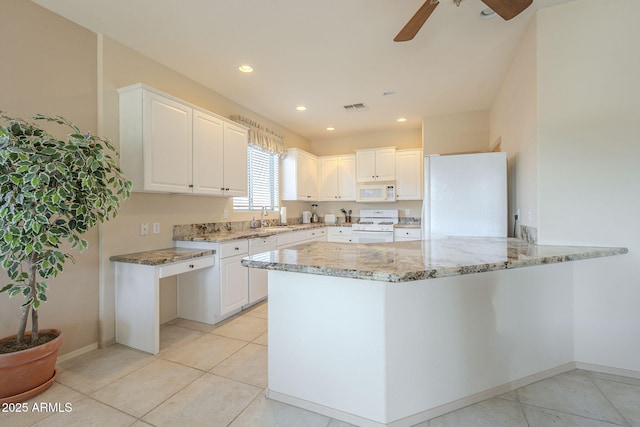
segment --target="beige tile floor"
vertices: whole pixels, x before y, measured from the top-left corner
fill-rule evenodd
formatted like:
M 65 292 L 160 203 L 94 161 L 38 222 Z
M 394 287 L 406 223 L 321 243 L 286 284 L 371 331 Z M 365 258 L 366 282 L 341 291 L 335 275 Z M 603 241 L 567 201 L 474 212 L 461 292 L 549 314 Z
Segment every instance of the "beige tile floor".
M 24 413 L 0 413 L 0 427 L 35 426 L 152 426 L 263 427 L 347 427 L 351 425 L 324 416 L 266 399 L 265 390 L 267 383 L 267 322 L 268 306 L 265 302 L 217 326 L 212 326 L 179 319 L 161 327 L 161 352 L 154 356 L 117 344 L 101 350 L 96 350 L 60 364 L 58 377 L 51 389 L 27 402 L 28 411 Z M 508 427 L 569 427 L 640 426 L 640 380 L 580 370 L 575 370 L 539 382 L 422 423 L 418 427 L 463 427 L 467 426 Z M 37 412 L 33 407 L 46 402 L 53 410 Z

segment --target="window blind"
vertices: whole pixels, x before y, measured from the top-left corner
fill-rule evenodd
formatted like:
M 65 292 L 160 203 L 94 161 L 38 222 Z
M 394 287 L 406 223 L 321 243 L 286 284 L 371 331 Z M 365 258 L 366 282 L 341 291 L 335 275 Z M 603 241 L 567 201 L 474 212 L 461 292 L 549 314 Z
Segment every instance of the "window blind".
M 279 210 L 279 158 L 277 154 L 272 154 L 253 146 L 249 146 L 247 159 L 248 165 L 248 197 L 234 197 L 234 210 L 245 211 L 260 210 L 263 206 L 270 210 Z

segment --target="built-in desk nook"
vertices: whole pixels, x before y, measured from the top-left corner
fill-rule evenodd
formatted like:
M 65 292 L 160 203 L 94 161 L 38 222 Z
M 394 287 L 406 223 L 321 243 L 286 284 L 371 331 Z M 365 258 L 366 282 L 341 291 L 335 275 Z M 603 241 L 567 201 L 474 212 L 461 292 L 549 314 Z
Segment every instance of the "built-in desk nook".
M 214 267 L 214 250 L 198 250 L 178 248 L 163 249 L 113 256 L 109 259 L 115 263 L 116 342 L 153 354 L 159 353 L 159 330 L 160 326 L 159 315 L 159 293 L 160 279 L 180 274 L 187 274 L 194 271 Z M 178 298 L 196 300 L 204 295 L 185 295 L 189 293 L 202 293 L 202 288 L 179 288 Z M 179 316 L 205 322 L 204 318 L 198 320 L 197 307 L 180 307 Z

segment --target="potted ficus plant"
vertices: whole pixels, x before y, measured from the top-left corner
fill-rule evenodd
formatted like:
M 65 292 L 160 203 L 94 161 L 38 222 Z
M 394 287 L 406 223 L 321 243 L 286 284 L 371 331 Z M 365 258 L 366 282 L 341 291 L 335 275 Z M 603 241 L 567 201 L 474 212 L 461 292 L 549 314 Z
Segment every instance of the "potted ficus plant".
M 72 259 L 71 250 L 85 250 L 88 242 L 81 235 L 97 224 L 115 216 L 122 200 L 129 197 L 132 183 L 124 177 L 117 163 L 118 154 L 108 140 L 81 131 L 77 126 L 62 117 L 34 116 L 32 121 L 12 118 L 0 112 L 0 236 L 0 262 L 10 282 L 0 285 L 0 292 L 12 297 L 22 297 L 18 334 L 0 340 L 0 402 L 15 402 L 25 400 L 45 390 L 55 379 L 55 363 L 62 336 L 61 331 L 53 329 L 39 330 L 38 309 L 47 299 L 48 288 L 47 279 L 55 277 L 62 271 L 66 260 Z M 43 123 L 48 127 L 61 126 L 70 135 L 64 140 L 58 139 L 37 124 Z M 35 362 L 22 365 L 22 359 L 28 359 L 36 352 Z M 27 331 L 28 318 L 31 317 L 31 330 Z

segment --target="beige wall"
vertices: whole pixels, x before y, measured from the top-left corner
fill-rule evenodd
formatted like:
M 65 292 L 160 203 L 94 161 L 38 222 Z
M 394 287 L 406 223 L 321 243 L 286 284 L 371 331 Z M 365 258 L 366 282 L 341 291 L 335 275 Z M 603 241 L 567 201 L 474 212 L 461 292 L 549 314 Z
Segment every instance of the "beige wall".
M 114 278 L 114 266 L 108 259 L 111 255 L 173 246 L 172 233 L 173 225 L 196 223 L 249 220 L 255 214 L 234 212 L 231 198 L 135 193 L 124 205 L 119 217 L 103 226 L 101 234 L 102 247 L 101 262 L 101 344 L 112 342 L 115 335 Z M 107 37 L 100 37 L 103 63 L 101 84 L 103 100 L 103 114 L 102 118 L 104 134 L 111 136 L 118 146 L 119 125 L 117 88 L 141 82 L 220 115 L 227 117 L 233 114 L 239 114 L 261 123 L 267 127 L 284 133 L 286 146 L 310 150 L 308 140 L 252 112 L 166 67 L 126 47 Z M 176 278 L 164 279 L 161 288 L 161 322 L 176 318 Z M 141 237 L 139 233 L 140 224 L 159 222 L 161 227 L 160 234 Z M 224 219 L 224 210 L 228 212 L 228 219 Z
M 389 147 L 394 146 L 398 149 L 420 148 L 422 143 L 421 138 L 421 130 L 418 128 L 414 129 L 406 129 L 369 133 L 336 138 L 331 138 L 315 140 L 311 141 L 309 151 L 318 156 L 322 156 L 346 154 L 354 154 L 357 149 Z
M 29 117 L 37 113 L 62 115 L 73 121 L 83 130 L 96 132 L 97 122 L 96 64 L 95 35 L 55 15 L 28 1 L 20 0 L 0 0 L 0 38 L 2 42 L 2 59 L 0 63 L 0 109 L 12 116 Z M 50 289 L 47 302 L 40 309 L 40 326 L 44 328 L 59 328 L 65 332 L 61 354 L 96 343 L 98 334 L 98 233 L 94 228 L 86 236 L 90 247 L 82 253 L 73 252 L 77 263 L 67 261 L 64 272 L 56 279 L 49 281 Z M 20 305 L 24 300 L 18 297 L 10 299 L 3 293 L 0 297 L 0 337 L 17 333 Z M 4 271 L 0 271 L 1 284 L 5 284 L 7 279 Z
M 538 171 L 537 167 L 538 157 L 538 140 L 537 127 L 538 123 L 537 68 L 537 17 L 534 17 L 529 25 L 514 59 L 490 110 L 490 141 L 501 140 L 501 150 L 506 152 L 508 157 L 508 170 L 509 230 L 513 235 L 514 215 L 520 210 L 518 224 L 537 227 L 538 203 Z
M 238 113 L 284 133 L 287 146 L 310 150 L 308 140 L 254 113 L 141 55 L 109 39 L 98 36 L 30 2 L 21 0 L 1 0 L 0 27 L 4 58 L 0 63 L 2 102 L 1 109 L 15 116 L 28 116 L 38 113 L 62 115 L 71 119 L 84 130 L 98 131 L 118 144 L 118 104 L 116 88 L 138 82 L 145 83 L 224 116 Z M 223 220 L 223 210 L 228 209 L 230 221 L 246 220 L 251 214 L 234 214 L 228 198 L 144 194 L 134 194 L 132 198 L 124 203 L 118 218 L 88 233 L 89 249 L 76 256 L 76 265 L 69 262 L 63 275 L 51 282 L 53 290 L 49 296 L 49 302 L 41 308 L 41 326 L 58 327 L 66 332 L 61 354 L 91 346 L 98 342 L 109 342 L 114 338 L 113 265 L 108 259 L 112 254 L 172 246 L 172 225 L 177 224 Z M 17 332 L 18 307 L 21 301 L 3 296 L 0 300 L 0 337 Z M 163 320 L 171 318 L 175 311 L 175 281 L 163 287 L 164 299 Z M 141 222 L 161 222 L 161 234 L 138 237 Z
M 488 151 L 491 145 L 489 138 L 489 111 L 477 111 L 454 114 L 423 117 L 423 148 L 425 155 L 434 154 L 447 154 Z
M 566 309 L 574 314 L 574 342 L 575 360 L 584 363 L 640 372 L 640 341 L 638 337 L 640 289 L 639 257 L 640 249 L 640 194 L 637 189 L 640 176 L 637 160 L 640 156 L 640 81 L 640 58 L 637 54 L 640 31 L 635 18 L 640 12 L 640 3 L 635 0 L 582 0 L 540 10 L 524 38 L 516 58 L 491 110 L 491 137 L 501 136 L 503 145 L 516 169 L 516 199 L 520 205 L 538 207 L 530 223 L 538 227 L 539 242 L 545 244 L 572 244 L 629 247 L 629 255 L 572 263 L 574 304 Z
M 582 0 L 539 11 L 538 21 L 539 173 L 539 236 L 542 243 L 563 243 L 629 247 L 629 255 L 575 265 L 576 357 L 579 361 L 640 371 L 640 341 L 639 337 L 640 313 L 640 228 L 637 223 L 640 216 L 640 169 L 637 164 L 640 156 L 640 58 L 638 54 L 640 2 L 636 0 Z

